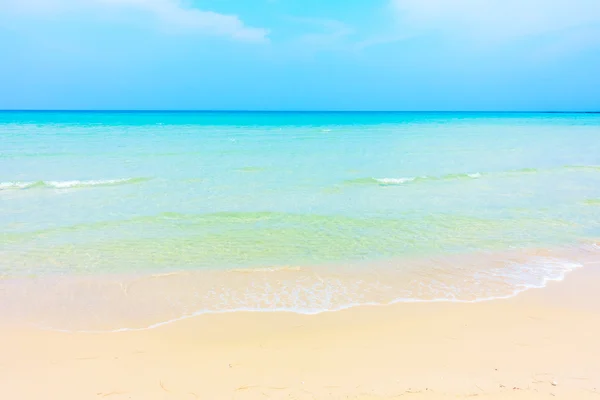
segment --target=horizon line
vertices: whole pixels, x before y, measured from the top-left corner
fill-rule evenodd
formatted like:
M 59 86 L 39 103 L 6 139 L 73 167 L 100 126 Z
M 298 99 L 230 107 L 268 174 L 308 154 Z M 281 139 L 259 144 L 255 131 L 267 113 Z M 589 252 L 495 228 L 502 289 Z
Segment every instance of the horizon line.
M 566 110 L 555 111 L 547 110 L 529 110 L 525 111 L 521 110 L 291 110 L 274 110 L 218 109 L 214 110 L 208 109 L 0 109 L 0 112 L 72 112 L 123 113 L 157 113 L 161 112 L 166 113 L 519 113 L 562 114 L 570 113 L 593 114 L 600 113 L 600 110 L 593 111 L 589 110 L 568 111 Z

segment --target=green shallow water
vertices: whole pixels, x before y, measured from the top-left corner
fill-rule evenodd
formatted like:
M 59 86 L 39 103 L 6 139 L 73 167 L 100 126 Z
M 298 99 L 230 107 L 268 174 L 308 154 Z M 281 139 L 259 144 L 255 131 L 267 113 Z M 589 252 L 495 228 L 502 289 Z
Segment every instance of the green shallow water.
M 173 213 L 134 218 L 129 220 L 83 224 L 37 231 L 6 234 L 2 236 L 3 247 L 9 250 L 3 259 L 4 271 L 11 274 L 34 273 L 38 270 L 83 272 L 87 271 L 124 272 L 146 271 L 151 272 L 187 269 L 206 269 L 276 265 L 311 265 L 343 261 L 373 260 L 406 256 L 430 255 L 485 250 L 497 250 L 563 244 L 583 233 L 581 224 L 558 219 L 527 217 L 497 219 L 441 214 L 419 216 L 407 215 L 400 218 L 332 216 L 265 212 L 234 212 L 196 215 Z M 18 252 L 25 247 L 35 249 L 26 253 Z
M 407 256 L 570 244 L 597 237 L 599 216 L 594 206 L 600 194 L 600 116 L 592 114 L 309 113 L 15 113 L 0 113 L 0 132 L 3 142 L 0 157 L 1 242 L 4 249 L 0 269 L 3 274 L 46 274 L 56 270 L 98 272 L 138 271 L 338 262 Z M 53 267 L 44 260 L 54 259 Z

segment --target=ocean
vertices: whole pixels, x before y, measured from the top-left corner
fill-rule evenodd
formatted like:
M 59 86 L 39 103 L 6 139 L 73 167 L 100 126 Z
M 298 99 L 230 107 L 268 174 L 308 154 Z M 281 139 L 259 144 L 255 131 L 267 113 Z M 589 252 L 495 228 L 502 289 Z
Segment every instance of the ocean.
M 423 301 L 473 302 L 506 297 L 559 280 L 600 251 L 600 114 L 554 113 L 265 112 L 5 112 L 0 112 L 0 311 L 5 320 L 16 319 L 48 329 L 93 331 L 143 329 L 204 313 L 244 311 L 315 313 L 335 311 L 354 306 Z

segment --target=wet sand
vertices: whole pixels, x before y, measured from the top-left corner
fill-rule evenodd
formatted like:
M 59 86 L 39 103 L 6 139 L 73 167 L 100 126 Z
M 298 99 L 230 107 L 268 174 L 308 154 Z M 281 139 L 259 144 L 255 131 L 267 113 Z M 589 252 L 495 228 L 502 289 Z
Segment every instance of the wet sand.
M 364 261 L 353 263 L 236 269 L 221 269 L 129 274 L 54 274 L 29 277 L 12 277 L 0 282 L 0 323 L 11 321 L 40 328 L 76 332 L 98 332 L 142 330 L 205 314 L 228 312 L 288 312 L 307 314 L 337 311 L 361 305 L 388 305 L 396 303 L 435 302 L 475 302 L 509 298 L 527 290 L 544 287 L 550 282 L 563 280 L 568 273 L 600 258 L 600 246 L 588 243 L 583 245 L 552 248 L 539 248 L 492 252 L 463 253 Z
M 203 315 L 149 330 L 117 333 L 66 333 L 45 331 L 13 325 L 0 327 L 0 399 L 58 399 L 65 400 L 108 399 L 370 399 L 420 398 L 429 399 L 481 398 L 486 399 L 600 399 L 600 264 L 591 263 L 572 273 L 562 282 L 551 282 L 546 288 L 530 290 L 510 299 L 468 304 L 450 303 L 404 303 L 388 306 L 362 307 L 316 315 L 300 315 L 288 313 L 238 313 Z

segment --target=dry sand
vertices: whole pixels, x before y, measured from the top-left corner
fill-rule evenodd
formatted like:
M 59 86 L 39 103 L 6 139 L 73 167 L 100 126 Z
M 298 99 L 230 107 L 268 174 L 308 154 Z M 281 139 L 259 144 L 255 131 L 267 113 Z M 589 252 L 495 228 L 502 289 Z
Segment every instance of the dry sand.
M 600 265 L 589 265 L 570 274 L 565 281 L 523 293 L 512 299 L 469 304 L 447 303 L 408 303 L 376 307 L 363 307 L 311 316 L 280 313 L 237 313 L 199 316 L 150 330 L 132 332 L 91 334 L 50 332 L 12 326 L 0 327 L 0 399 L 49 399 L 72 400 L 99 399 L 237 399 L 454 399 L 459 398 L 504 399 L 600 399 Z

